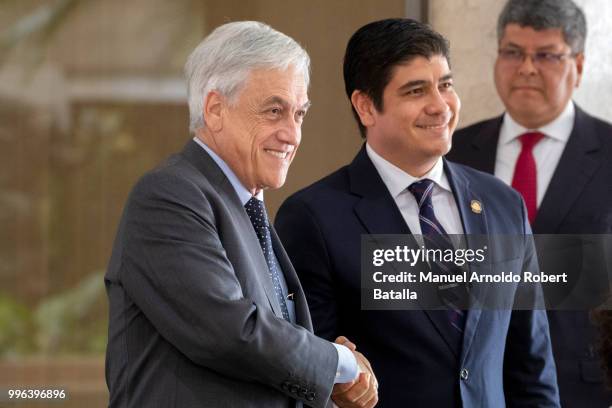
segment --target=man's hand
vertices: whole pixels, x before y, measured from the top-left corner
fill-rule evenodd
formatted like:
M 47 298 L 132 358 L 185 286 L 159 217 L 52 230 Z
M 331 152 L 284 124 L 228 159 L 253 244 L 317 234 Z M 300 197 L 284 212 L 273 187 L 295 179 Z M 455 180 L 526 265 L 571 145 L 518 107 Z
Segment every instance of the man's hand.
M 359 366 L 359 374 L 357 379 L 347 383 L 335 385 L 332 391 L 332 399 L 340 408 L 370 408 L 375 406 L 378 401 L 378 383 L 368 360 L 360 353 L 356 351 L 356 346 L 345 337 L 341 336 L 336 339 L 336 344 L 341 344 L 349 348 L 354 354 Z

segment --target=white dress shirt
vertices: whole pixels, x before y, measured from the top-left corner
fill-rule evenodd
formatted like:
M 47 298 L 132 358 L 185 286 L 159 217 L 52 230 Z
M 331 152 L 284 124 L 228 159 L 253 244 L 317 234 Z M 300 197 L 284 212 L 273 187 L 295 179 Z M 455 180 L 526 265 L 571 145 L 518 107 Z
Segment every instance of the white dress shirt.
M 419 207 L 414 195 L 406 189 L 414 182 L 426 178 L 434 182 L 432 194 L 432 203 L 436 217 L 448 234 L 463 234 L 464 232 L 458 208 L 447 178 L 444 172 L 442 158 L 439 159 L 429 172 L 419 178 L 414 177 L 386 160 L 374 151 L 370 145 L 366 143 L 366 152 L 390 193 L 402 215 L 412 234 L 422 234 L 419 218 Z
M 550 123 L 537 129 L 527 129 L 516 122 L 507 112 L 504 114 L 498 142 L 494 174 L 507 184 L 511 185 L 517 160 L 522 148 L 519 136 L 527 132 L 540 132 L 546 136 L 533 147 L 533 155 L 536 163 L 537 175 L 537 206 L 540 206 L 544 196 L 573 128 L 575 115 L 575 109 L 571 100 L 560 115 Z

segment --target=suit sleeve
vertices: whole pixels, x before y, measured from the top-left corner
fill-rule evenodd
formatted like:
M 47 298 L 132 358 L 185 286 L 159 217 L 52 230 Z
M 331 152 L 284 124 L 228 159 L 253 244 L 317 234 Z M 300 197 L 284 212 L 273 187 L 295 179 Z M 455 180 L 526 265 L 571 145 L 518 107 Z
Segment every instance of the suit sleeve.
M 282 204 L 276 216 L 275 227 L 298 275 L 305 292 L 311 314 L 314 329 L 316 334 L 331 341 L 339 335 L 338 320 L 338 307 L 337 302 L 338 296 L 335 292 L 335 285 L 325 240 L 316 219 L 305 203 L 294 195 Z
M 147 176 L 135 187 L 126 209 L 123 237 L 125 243 L 121 257 L 120 280 L 127 293 L 164 338 L 196 364 L 207 367 L 225 376 L 268 385 L 313 407 L 324 407 L 331 393 L 337 366 L 338 356 L 334 346 L 303 328 L 276 317 L 267 305 L 263 307 L 246 298 L 232 265 L 227 257 L 215 223 L 215 213 L 199 187 L 185 179 L 165 173 L 154 173 Z M 299 392 L 291 393 L 289 384 L 299 384 Z
M 506 343 L 506 349 L 504 359 L 504 384 L 506 403 L 508 407 L 560 407 L 555 365 L 553 357 L 546 312 L 543 308 L 543 294 L 539 285 L 530 285 L 529 294 L 536 310 L 516 310 L 512 312 Z M 531 230 L 527 218 L 525 206 L 521 199 L 522 206 L 523 230 L 525 254 L 522 271 L 530 271 L 534 272 L 539 270 L 537 256 Z M 525 297 L 519 302 L 525 305 Z

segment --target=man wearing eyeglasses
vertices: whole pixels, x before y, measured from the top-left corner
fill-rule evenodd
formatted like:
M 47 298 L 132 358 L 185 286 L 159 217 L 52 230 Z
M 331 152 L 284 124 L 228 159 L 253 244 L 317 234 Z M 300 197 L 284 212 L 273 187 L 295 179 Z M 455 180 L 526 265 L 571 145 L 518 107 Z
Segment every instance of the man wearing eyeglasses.
M 493 173 L 523 195 L 534 234 L 610 234 L 612 228 L 612 125 L 588 115 L 572 101 L 573 90 L 579 86 L 583 72 L 586 20 L 582 11 L 570 0 L 509 0 L 500 14 L 497 27 L 499 50 L 494 69 L 496 89 L 507 111 L 501 116 L 475 124 L 456 132 L 448 158 L 486 172 Z M 607 407 L 612 405 L 612 393 L 605 391 L 600 365 L 596 358 L 596 333 L 589 321 L 587 311 L 565 312 L 549 311 L 550 330 L 557 369 L 562 407 Z

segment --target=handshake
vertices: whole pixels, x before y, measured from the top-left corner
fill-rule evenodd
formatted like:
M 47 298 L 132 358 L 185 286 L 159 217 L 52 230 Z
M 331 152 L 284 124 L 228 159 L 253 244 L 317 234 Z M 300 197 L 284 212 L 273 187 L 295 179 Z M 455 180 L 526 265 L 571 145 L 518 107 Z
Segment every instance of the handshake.
M 378 401 L 378 383 L 371 366 L 365 356 L 356 350 L 356 345 L 343 336 L 339 336 L 335 341 L 335 343 L 343 345 L 349 348 L 353 353 L 357 361 L 359 369 L 358 377 L 352 381 L 347 383 L 339 383 L 334 386 L 331 397 L 334 403 L 341 408 L 370 408 L 375 406 Z

